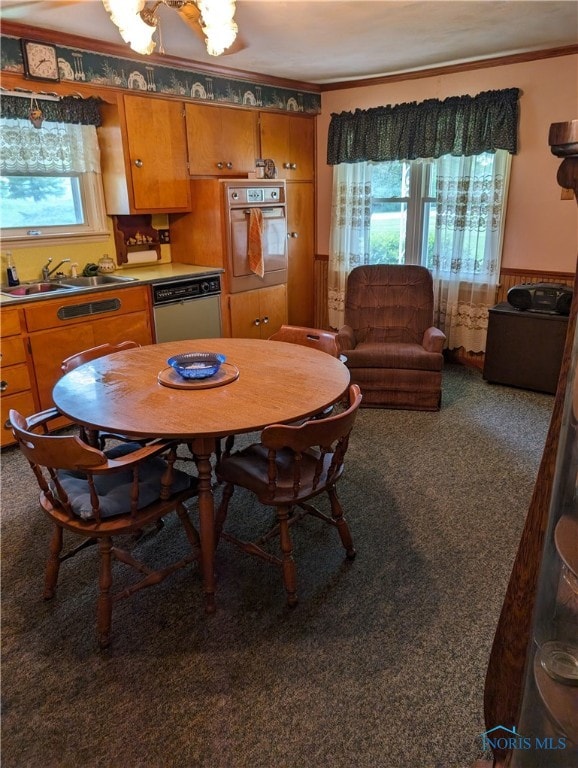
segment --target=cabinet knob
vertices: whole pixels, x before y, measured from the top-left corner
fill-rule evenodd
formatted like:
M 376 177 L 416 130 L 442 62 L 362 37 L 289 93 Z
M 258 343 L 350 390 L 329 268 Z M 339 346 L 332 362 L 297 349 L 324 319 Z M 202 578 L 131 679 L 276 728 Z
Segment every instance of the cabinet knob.
M 265 316 L 262 320 L 263 324 L 268 324 L 269 320 L 268 316 Z
M 217 161 L 216 166 L 218 169 L 222 169 L 224 166 L 223 162 L 218 162 Z
M 290 163 L 289 167 L 290 167 L 291 170 L 296 170 L 297 168 L 297 164 L 295 163 Z
M 229 162 L 226 163 L 226 168 L 228 169 L 232 169 L 233 167 L 233 163 L 229 161 Z
M 256 326 L 260 326 L 261 321 L 259 320 L 261 319 L 257 318 L 254 321 L 254 325 Z
M 299 235 L 297 231 L 296 233 L 295 231 L 290 233 L 291 238 L 298 238 Z
M 138 168 L 140 168 L 143 166 L 143 162 L 141 159 L 137 159 L 134 161 L 134 165 Z
M 283 163 L 283 168 L 285 169 L 289 169 L 291 168 L 291 164 L 287 162 Z
M 4 380 L 0 381 L 0 390 L 1 392 L 5 391 L 8 387 L 8 382 Z

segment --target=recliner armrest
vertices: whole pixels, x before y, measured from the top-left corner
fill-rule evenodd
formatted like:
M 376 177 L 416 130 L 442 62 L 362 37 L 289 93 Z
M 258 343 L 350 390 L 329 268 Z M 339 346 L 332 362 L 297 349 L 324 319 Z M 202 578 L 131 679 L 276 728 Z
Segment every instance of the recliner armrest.
M 429 352 L 442 353 L 444 344 L 446 337 L 444 333 L 439 329 L 435 327 L 430 327 L 425 330 L 422 342 L 424 349 Z
M 337 340 L 340 352 L 345 352 L 356 347 L 356 342 L 355 333 L 352 327 L 345 325 L 338 331 Z

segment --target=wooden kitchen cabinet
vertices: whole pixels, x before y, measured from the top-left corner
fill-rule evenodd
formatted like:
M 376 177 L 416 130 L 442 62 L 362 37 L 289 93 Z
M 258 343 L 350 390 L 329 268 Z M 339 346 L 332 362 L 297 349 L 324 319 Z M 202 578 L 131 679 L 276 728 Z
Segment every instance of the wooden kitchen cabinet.
M 149 96 L 124 95 L 119 97 L 118 107 L 114 105 L 102 105 L 103 124 L 98 130 L 107 214 L 126 215 L 142 213 L 177 212 L 190 210 L 190 189 L 187 162 L 187 143 L 183 102 L 153 98 Z
M 285 283 L 261 289 L 237 293 L 229 295 L 229 303 L 232 337 L 266 339 L 278 330 L 287 320 L 287 292 Z
M 314 190 L 312 182 L 297 182 L 286 185 L 287 198 L 288 250 L 288 320 L 290 324 L 310 327 L 314 325 Z
M 126 340 L 132 340 L 144 345 L 153 342 L 150 295 L 148 286 L 137 286 L 113 291 L 93 292 L 75 296 L 48 300 L 24 305 L 23 310 L 34 367 L 39 402 L 42 409 L 53 406 L 51 394 L 55 383 L 61 375 L 60 365 L 63 359 L 84 349 L 107 342 L 116 343 Z
M 1 342 L 1 372 L 0 394 L 2 427 L 0 431 L 0 448 L 15 442 L 9 426 L 9 409 L 15 409 L 26 416 L 34 413 L 36 409 L 30 374 L 29 363 L 26 352 L 25 340 L 21 333 L 21 325 L 19 309 L 2 309 L 1 316 L 2 337 Z
M 257 119 L 255 111 L 186 103 L 185 108 L 189 171 L 191 175 L 235 176 L 244 175 L 255 169 L 255 162 L 258 157 L 257 128 Z
M 283 114 L 259 112 L 261 157 L 273 160 L 277 169 L 278 177 L 290 181 L 314 180 L 315 154 L 315 119 Z

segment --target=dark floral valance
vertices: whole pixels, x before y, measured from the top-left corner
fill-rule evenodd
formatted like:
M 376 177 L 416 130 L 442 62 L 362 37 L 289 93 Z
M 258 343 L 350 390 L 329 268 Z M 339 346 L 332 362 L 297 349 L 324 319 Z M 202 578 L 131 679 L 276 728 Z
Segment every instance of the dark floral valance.
M 16 118 L 27 119 L 32 109 L 38 106 L 42 111 L 44 120 L 51 122 L 101 126 L 101 117 L 99 107 L 103 100 L 96 97 L 83 98 L 72 96 L 61 97 L 58 101 L 43 99 L 41 95 L 31 94 L 30 98 L 2 95 L 0 102 L 0 118 Z
M 419 103 L 412 102 L 332 115 L 329 127 L 327 161 L 329 165 L 367 161 L 411 160 L 419 158 L 435 158 L 445 155 L 467 156 L 503 149 L 514 155 L 517 151 L 518 102 L 520 91 L 516 87 L 502 90 L 483 92 L 475 96 L 464 95 L 443 100 L 431 99 Z

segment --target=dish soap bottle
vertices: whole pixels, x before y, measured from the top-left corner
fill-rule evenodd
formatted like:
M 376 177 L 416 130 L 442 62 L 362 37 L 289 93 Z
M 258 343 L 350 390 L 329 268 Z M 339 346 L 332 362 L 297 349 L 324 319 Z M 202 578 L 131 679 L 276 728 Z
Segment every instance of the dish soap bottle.
M 8 286 L 17 286 L 21 283 L 18 278 L 16 267 L 13 261 L 12 252 L 7 250 L 6 255 L 7 268 L 6 266 L 7 278 Z

